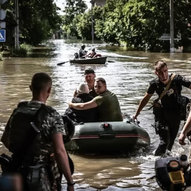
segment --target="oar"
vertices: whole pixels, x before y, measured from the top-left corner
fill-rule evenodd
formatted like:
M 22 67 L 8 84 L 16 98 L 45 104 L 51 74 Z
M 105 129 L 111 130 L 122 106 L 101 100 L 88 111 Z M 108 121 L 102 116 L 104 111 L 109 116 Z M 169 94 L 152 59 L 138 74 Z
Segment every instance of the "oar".
M 57 63 L 58 66 L 59 64 L 59 66 L 64 64 L 70 61 L 65 61 L 63 62 Z

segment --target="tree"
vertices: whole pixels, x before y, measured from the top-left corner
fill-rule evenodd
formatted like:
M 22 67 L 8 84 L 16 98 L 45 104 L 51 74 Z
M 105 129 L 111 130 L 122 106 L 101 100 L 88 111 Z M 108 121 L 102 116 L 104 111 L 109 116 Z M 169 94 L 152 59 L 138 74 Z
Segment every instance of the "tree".
M 158 39 L 164 34 L 162 33 L 169 33 L 170 28 L 169 13 L 169 0 L 162 1 L 158 0 L 153 1 L 151 0 L 117 0 L 119 1 L 112 0 L 108 0 L 104 8 L 103 13 L 103 20 L 97 21 L 97 26 L 95 32 L 101 38 L 105 41 L 117 44 L 125 43 L 128 47 L 132 47 L 139 50 L 143 50 L 148 49 L 154 51 L 158 51 L 162 49 L 169 52 L 169 41 L 162 41 Z M 174 5 L 175 9 L 174 13 L 175 17 L 175 37 L 180 36 L 183 38 L 179 41 L 175 41 L 175 45 L 178 46 L 182 45 L 186 46 L 189 41 L 188 40 L 190 33 L 191 28 L 190 27 L 191 16 L 187 10 L 190 10 L 191 4 L 186 0 L 174 0 Z
M 61 18 L 60 17 L 57 13 L 58 7 L 57 9 L 55 2 L 54 4 L 54 0 L 33 0 L 27 1 L 23 0 L 19 0 L 19 15 L 20 41 L 23 42 L 34 45 L 36 45 L 40 43 L 44 40 L 46 40 L 50 38 L 54 32 L 60 29 L 61 22 Z M 14 12 L 14 0 L 9 0 L 6 8 L 8 13 L 6 18 L 7 26 L 6 28 L 8 32 L 7 33 L 7 44 L 12 47 L 14 41 L 13 36 L 14 28 L 16 25 L 15 17 Z
M 78 20 L 76 17 L 83 14 L 87 8 L 87 6 L 84 1 L 85 0 L 66 0 L 66 5 L 64 11 L 65 15 L 63 17 L 63 28 L 67 33 L 68 35 L 73 36 L 79 37 L 76 29 L 76 25 Z
M 99 7 L 94 7 L 93 11 L 94 19 L 95 34 L 97 39 L 101 39 L 106 42 L 119 45 L 124 44 L 128 47 L 133 48 L 137 50 L 145 50 L 158 51 L 162 50 L 165 51 L 169 51 L 169 41 L 160 40 L 160 37 L 165 33 L 170 34 L 169 0 L 154 0 L 156 1 L 150 0 L 107 0 L 105 5 L 103 8 Z M 77 8 L 75 0 L 67 0 L 67 5 L 65 10 L 64 25 L 65 29 L 69 34 L 78 37 L 76 38 L 88 39 L 90 38 L 91 30 L 91 11 L 85 12 L 85 8 L 78 12 L 79 8 Z M 182 46 L 189 46 L 189 40 L 191 29 L 191 15 L 187 10 L 191 10 L 191 3 L 187 0 L 174 0 L 174 20 L 175 32 L 174 30 L 175 37 L 181 37 L 181 40 L 175 40 L 175 47 Z M 82 1 L 78 1 L 79 3 Z
M 91 37 L 92 17 L 92 10 L 89 10 L 83 14 L 76 16 L 76 18 L 74 20 L 76 24 L 76 28 L 78 35 L 81 39 L 91 40 L 92 36 Z M 102 18 L 102 13 L 103 11 L 101 7 L 96 6 L 96 7 L 93 8 L 94 25 L 94 28 Z M 97 34 L 96 32 L 94 38 L 98 40 L 99 38 Z
M 109 2 L 108 0 L 103 10 L 102 18 L 99 20 L 97 19 L 95 26 L 95 32 L 99 38 L 103 39 L 104 41 L 109 42 L 116 44 L 120 44 L 120 42 L 122 38 L 122 36 L 121 36 L 125 29 L 124 28 L 123 17 L 122 10 L 126 0 L 121 0 L 117 1 L 113 0 L 110 0 Z
M 60 27 L 61 19 L 58 15 L 56 11 L 57 11 L 57 9 L 56 5 L 53 0 L 47 0 L 45 1 L 41 0 L 35 1 L 37 0 L 24 1 L 26 0 L 20 0 L 19 2 L 20 14 L 20 29 L 23 41 L 27 42 L 27 43 L 35 45 L 51 37 L 52 33 L 59 29 Z

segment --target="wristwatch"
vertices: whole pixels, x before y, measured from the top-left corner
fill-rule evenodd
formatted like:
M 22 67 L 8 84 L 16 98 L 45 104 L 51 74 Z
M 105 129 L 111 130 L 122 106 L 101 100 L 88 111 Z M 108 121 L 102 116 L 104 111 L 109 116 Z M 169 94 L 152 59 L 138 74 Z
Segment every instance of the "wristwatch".
M 76 185 L 75 184 L 75 182 L 73 181 L 71 182 L 67 182 L 67 185 L 70 186 Z

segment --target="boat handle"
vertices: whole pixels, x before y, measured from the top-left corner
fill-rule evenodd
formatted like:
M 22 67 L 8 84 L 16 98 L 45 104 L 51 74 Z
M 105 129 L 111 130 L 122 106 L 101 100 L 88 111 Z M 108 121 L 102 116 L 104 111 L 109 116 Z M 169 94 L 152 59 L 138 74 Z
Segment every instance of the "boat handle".
M 112 125 L 108 123 L 102 123 L 101 126 L 104 130 L 111 130 L 112 129 Z

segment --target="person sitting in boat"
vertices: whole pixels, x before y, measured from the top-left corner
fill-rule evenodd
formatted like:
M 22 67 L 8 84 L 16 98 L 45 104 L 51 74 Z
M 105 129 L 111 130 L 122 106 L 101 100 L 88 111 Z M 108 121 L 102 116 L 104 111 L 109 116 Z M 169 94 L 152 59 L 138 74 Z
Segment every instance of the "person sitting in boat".
M 69 118 L 78 123 L 83 122 L 93 122 L 97 121 L 97 108 L 94 108 L 82 111 L 83 110 L 78 110 L 71 108 L 67 108 L 69 109 L 66 109 L 65 113 Z M 77 89 L 77 95 L 72 99 L 72 103 L 82 103 L 87 102 L 92 100 L 94 98 L 90 95 L 89 94 L 89 89 L 87 84 L 83 83 L 82 84 L 81 83 Z
M 94 87 L 95 79 L 96 75 L 94 70 L 91 68 L 87 68 L 84 72 L 85 80 L 87 84 L 89 89 L 89 93 L 92 97 L 96 97 L 97 96 L 97 92 L 96 94 Z
M 96 74 L 95 76 L 95 71 L 91 68 L 87 68 L 84 72 L 85 82 L 87 83 L 89 90 L 89 92 L 90 96 L 95 97 L 97 96 L 97 93 L 95 92 L 94 85 Z M 77 94 L 77 89 L 74 93 L 74 98 Z
M 94 49 L 93 47 L 92 52 L 91 52 L 85 57 L 94 58 L 101 57 L 101 54 L 97 54 L 95 50 L 95 47 Z
M 95 97 L 90 101 L 83 103 L 69 103 L 69 107 L 78 110 L 85 110 L 98 107 L 98 121 L 121 121 L 123 120 L 121 112 L 119 103 L 116 95 L 108 90 L 107 91 L 107 87 L 106 82 L 104 78 L 97 78 L 95 81 L 94 87 L 96 92 L 99 95 Z
M 81 58 L 85 58 L 85 57 L 87 53 L 87 51 L 85 49 L 85 45 L 82 45 L 80 50 L 79 51 L 79 57 Z

